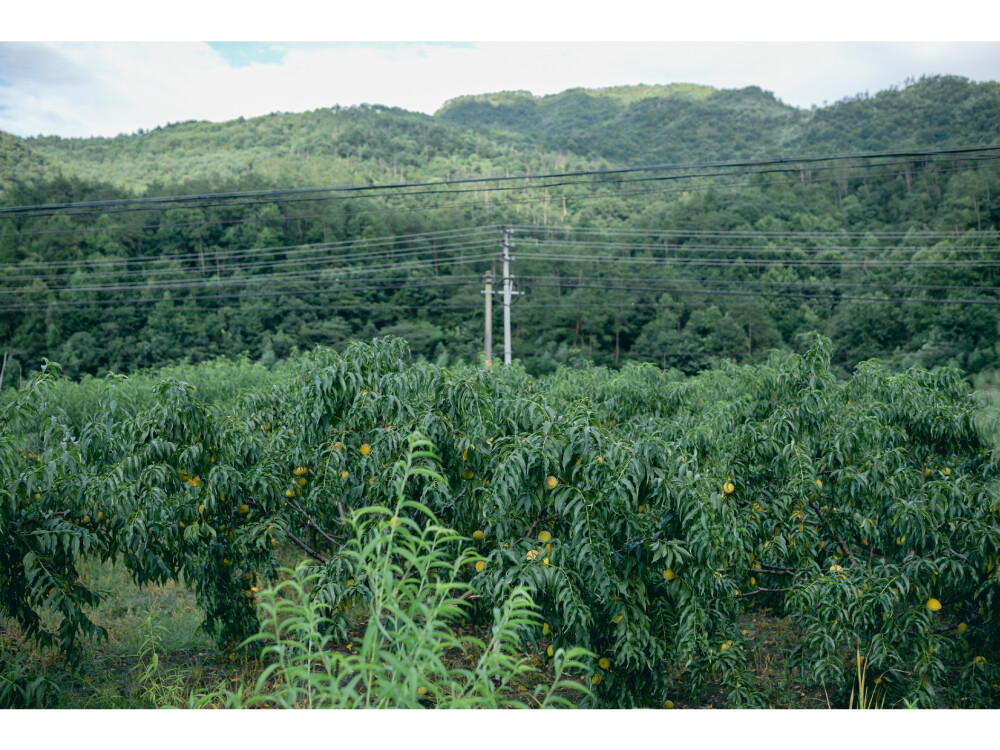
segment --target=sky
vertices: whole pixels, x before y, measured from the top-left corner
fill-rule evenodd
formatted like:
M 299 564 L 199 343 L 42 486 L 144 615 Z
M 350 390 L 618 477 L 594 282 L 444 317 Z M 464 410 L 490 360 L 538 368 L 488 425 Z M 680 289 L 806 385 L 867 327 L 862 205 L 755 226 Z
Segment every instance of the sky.
M 906 41 L 906 33 L 925 40 L 949 36 L 948 21 L 921 27 L 853 23 L 850 2 L 838 5 L 839 17 L 801 28 L 769 24 L 767 14 L 748 20 L 743 11 L 724 13 L 727 8 L 766 8 L 760 4 L 713 5 L 710 29 L 734 41 L 719 42 L 698 38 L 706 17 L 657 12 L 636 18 L 631 0 L 614 3 L 618 15 L 593 18 L 575 26 L 555 16 L 537 18 L 539 10 L 520 0 L 504 4 L 505 14 L 486 23 L 449 27 L 393 9 L 419 7 L 427 16 L 432 6 L 378 4 L 380 17 L 353 17 L 289 0 L 279 4 L 245 4 L 246 17 L 257 21 L 247 26 L 207 22 L 193 27 L 175 22 L 190 18 L 180 1 L 175 18 L 135 27 L 94 27 L 92 17 L 74 26 L 71 6 L 44 24 L 35 17 L 5 26 L 0 43 L 0 130 L 18 135 L 111 136 L 188 120 L 222 121 L 277 112 L 298 112 L 337 105 L 380 104 L 431 114 L 455 96 L 509 90 L 527 90 L 540 97 L 576 87 L 595 88 L 631 84 L 698 83 L 722 89 L 757 85 L 795 107 L 821 106 L 865 91 L 870 94 L 924 75 L 952 74 L 979 81 L 1000 79 L 1000 41 Z M 293 32 L 345 39 L 367 28 L 377 28 L 388 39 L 407 31 L 416 38 L 447 34 L 478 41 L 429 41 L 247 42 L 242 39 L 279 38 Z M 821 31 L 835 35 L 841 30 L 859 41 L 822 40 Z M 194 32 L 211 41 L 164 41 Z M 520 42 L 502 41 L 505 31 L 521 30 Z M 677 41 L 639 40 L 644 31 Z M 527 24 L 519 10 L 540 22 Z M 468 17 L 468 3 L 455 6 Z M 92 41 L 87 33 L 99 34 L 104 41 Z M 981 27 L 965 24 L 964 34 Z M 264 19 L 252 11 L 266 7 Z

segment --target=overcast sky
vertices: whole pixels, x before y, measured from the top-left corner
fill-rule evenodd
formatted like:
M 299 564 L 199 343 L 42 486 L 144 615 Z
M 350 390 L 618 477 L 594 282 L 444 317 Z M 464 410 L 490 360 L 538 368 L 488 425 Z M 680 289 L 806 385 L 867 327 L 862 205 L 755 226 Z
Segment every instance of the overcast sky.
M 685 82 L 730 89 L 756 84 L 790 105 L 807 108 L 867 91 L 873 93 L 922 75 L 955 74 L 979 81 L 1000 79 L 1000 42 L 716 42 L 694 41 L 670 42 L 316 42 L 300 43 L 75 41 L 71 42 L 0 41 L 0 129 L 17 135 L 110 136 L 192 119 L 218 121 L 277 112 L 297 112 L 335 105 L 382 104 L 431 114 L 451 97 L 519 88 L 540 96 L 578 87 Z M 605 38 L 621 37 L 620 20 L 629 19 L 635 35 L 682 36 L 674 25 L 646 26 L 625 11 L 604 24 L 576 29 L 577 34 L 603 28 Z M 61 22 L 4 37 L 31 40 L 44 30 L 65 39 L 83 37 L 96 29 L 65 24 L 73 19 L 60 15 Z M 250 38 L 260 38 L 278 7 L 289 11 L 281 18 L 295 17 L 295 3 L 268 3 L 268 22 L 242 30 Z M 302 36 L 315 34 L 318 28 L 301 20 L 290 28 L 275 20 L 275 38 L 297 28 Z M 764 26 L 768 38 L 802 39 L 800 30 Z M 729 38 L 753 38 L 762 28 L 743 34 L 732 33 L 739 18 L 728 17 L 717 29 L 730 31 Z M 209 24 L 205 38 L 232 38 L 236 28 Z M 401 30 L 391 4 L 385 6 L 386 36 Z M 348 37 L 357 27 L 319 24 L 332 37 Z M 168 36 L 192 30 L 166 21 L 155 28 Z M 148 24 L 141 35 L 128 27 L 119 32 L 123 39 L 151 36 Z M 814 37 L 843 28 L 831 19 L 829 28 L 812 25 Z M 516 17 L 516 3 L 506 5 L 505 30 Z M 498 30 L 491 25 L 478 25 L 482 39 Z M 533 29 L 559 28 L 571 39 L 574 28 L 555 25 Z M 414 36 L 430 28 L 425 21 L 412 27 Z M 872 27 L 849 26 L 861 35 Z M 101 38 L 116 37 L 102 26 Z M 628 3 L 601 6 L 628 9 Z M 843 17 L 851 7 L 838 5 Z

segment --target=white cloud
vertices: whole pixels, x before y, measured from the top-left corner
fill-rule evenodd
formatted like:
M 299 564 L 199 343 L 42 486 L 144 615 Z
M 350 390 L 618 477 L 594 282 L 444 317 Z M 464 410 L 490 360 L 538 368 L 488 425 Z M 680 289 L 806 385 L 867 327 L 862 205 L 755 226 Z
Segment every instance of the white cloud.
M 1000 66 L 1000 43 L 580 43 L 482 43 L 470 46 L 424 44 L 374 45 L 362 44 L 292 45 L 281 62 L 232 68 L 218 51 L 204 43 L 80 43 L 0 43 L 0 129 L 20 135 L 43 133 L 70 136 L 109 135 L 191 119 L 218 121 L 282 111 L 296 112 L 340 104 L 376 103 L 429 113 L 454 96 L 524 88 L 540 96 L 575 87 L 591 88 L 626 84 L 688 82 L 730 89 L 756 84 L 789 103 L 803 108 L 867 90 L 871 93 L 923 74 L 958 74 L 978 80 L 995 79 Z

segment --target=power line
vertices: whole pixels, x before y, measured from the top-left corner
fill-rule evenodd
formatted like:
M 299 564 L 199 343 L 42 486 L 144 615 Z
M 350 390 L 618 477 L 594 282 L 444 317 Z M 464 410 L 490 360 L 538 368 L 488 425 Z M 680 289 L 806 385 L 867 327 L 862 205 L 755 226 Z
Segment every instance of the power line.
M 739 291 L 714 289 L 700 290 L 660 286 L 619 284 L 614 286 L 603 284 L 586 284 L 575 281 L 550 282 L 528 277 L 528 281 L 519 281 L 523 286 L 531 288 L 586 289 L 605 291 L 624 291 L 649 293 L 706 296 L 726 296 L 823 300 L 837 302 L 851 301 L 890 304 L 928 304 L 932 305 L 963 304 L 998 306 L 1000 301 L 995 295 L 989 299 L 961 298 L 871 297 L 861 296 L 767 291 L 769 290 Z M 352 293 L 432 287 L 475 286 L 480 282 L 479 274 L 465 276 L 445 277 L 438 279 L 387 279 L 382 281 L 399 283 L 376 283 L 372 279 L 362 286 L 352 281 L 348 287 L 340 286 L 308 290 L 290 290 L 254 293 L 251 298 L 268 297 L 295 297 L 307 295 Z M 223 299 L 248 299 L 247 295 L 240 294 L 214 295 L 206 297 L 191 296 L 169 299 L 153 297 L 73 301 L 59 300 L 28 305 L 0 305 L 0 312 L 42 310 L 51 308 L 99 306 L 147 303 L 217 301 Z M 595 303 L 580 303 L 558 297 L 556 302 L 520 304 L 516 307 L 549 309 L 563 307 L 573 309 L 580 307 L 622 308 L 635 307 L 663 307 L 662 303 L 642 303 L 635 301 Z M 996 291 L 992 288 L 949 287 L 964 290 Z M 215 312 L 220 308 L 199 308 L 191 312 Z M 479 305 L 463 306 L 459 309 L 479 309 Z M 913 284 L 912 288 L 924 288 Z
M 680 192 L 694 192 L 703 190 L 759 188 L 785 184 L 795 185 L 840 182 L 843 178 L 836 177 L 825 179 L 795 180 L 790 182 L 778 181 L 763 183 L 746 182 L 656 189 L 652 190 L 592 193 L 584 195 L 565 195 L 547 196 L 530 199 L 510 200 L 496 203 L 484 202 L 446 203 L 421 206 L 390 207 L 351 211 L 255 217 L 247 217 L 236 219 L 211 219 L 199 221 L 116 226 L 112 227 L 80 227 L 67 229 L 23 231 L 0 233 L 0 238 L 38 236 L 101 232 L 112 232 L 214 225 L 235 225 L 248 223 L 280 221 L 286 222 L 303 219 L 318 219 L 347 218 L 355 216 L 412 213 L 435 210 L 460 209 L 484 210 L 487 214 L 493 209 L 552 203 L 552 199 L 563 199 L 567 203 L 602 199 L 612 197 L 635 197 Z M 899 177 L 904 172 L 867 175 L 867 177 Z M 956 169 L 937 171 L 973 171 Z
M 329 274 L 344 276 L 381 271 L 412 271 L 484 262 L 495 257 L 494 253 L 468 255 L 469 250 L 482 250 L 494 246 L 496 241 L 471 239 L 497 227 L 479 227 L 310 245 L 292 245 L 183 254 L 165 257 L 134 259 L 143 263 L 210 262 L 280 251 L 286 258 L 240 264 L 226 262 L 227 276 L 221 277 L 219 264 L 214 272 L 203 266 L 200 277 L 151 281 L 150 276 L 184 273 L 184 269 L 129 268 L 132 259 L 107 258 L 94 260 L 103 264 L 124 264 L 127 269 L 103 274 L 117 278 L 117 283 L 59 287 L 43 292 L 64 294 L 116 292 L 134 290 L 185 290 L 239 286 L 251 288 L 265 284 L 295 283 L 299 286 L 330 284 Z M 592 249 L 660 251 L 651 245 L 534 238 L 536 243 L 521 255 L 525 260 L 662 266 L 673 271 L 681 267 L 725 267 L 742 263 L 746 258 L 680 257 L 669 258 L 608 256 L 593 254 L 544 253 L 537 249 L 546 246 Z M 727 285 L 821 286 L 889 289 L 944 290 L 951 289 L 997 291 L 994 287 L 935 285 L 870 284 L 843 282 L 836 279 L 784 281 L 683 279 L 663 279 L 677 285 L 704 282 Z M 753 258 L 757 265 L 812 268 L 897 266 L 899 262 L 846 257 L 834 259 Z M 989 267 L 1000 265 L 1000 261 L 986 260 L 967 261 L 953 259 L 909 260 L 906 267 L 974 266 Z M 743 251 L 768 253 L 773 249 L 744 245 L 676 245 L 673 249 L 699 252 Z M 621 232 L 633 238 L 640 235 L 675 236 L 679 233 L 704 237 L 727 236 L 710 230 L 631 230 Z M 536 233 L 592 236 L 609 230 L 578 228 L 560 230 L 526 227 Z M 314 278 L 318 270 L 299 268 L 305 261 L 316 263 L 317 254 L 326 252 L 320 271 L 326 278 Z M 406 249 L 390 247 L 403 239 L 411 244 L 432 242 L 432 248 Z M 41 291 L 23 287 L 19 289 L 0 289 L 0 295 L 36 294 Z M 46 278 L 67 278 L 63 276 L 9 276 L 7 281 L 36 281 Z M 810 250 L 842 249 L 851 252 L 865 252 L 873 248 L 837 245 Z M 231 272 L 271 267 L 275 272 L 236 276 Z M 995 248 L 949 248 L 945 251 L 998 252 Z M 336 256 L 329 255 L 330 249 L 360 248 L 364 249 Z M 141 274 L 142 282 L 126 283 L 120 279 Z M 22 270 L 23 264 L 0 266 L 0 270 Z M 884 249 L 910 250 L 927 249 L 931 246 L 901 247 Z M 780 235 L 786 239 L 814 233 L 784 233 Z M 437 257 L 462 251 L 462 257 Z M 67 262 L 37 263 L 62 267 Z M 100 274 L 88 273 L 84 279 L 100 278 Z M 363 262 L 365 266 L 344 266 Z M 538 281 L 548 277 L 529 277 Z M 871 233 L 856 233 L 867 238 Z M 467 237 L 472 241 L 455 242 Z M 741 232 L 745 238 L 753 233 Z
M 752 291 L 744 292 L 729 290 L 713 290 L 707 291 L 672 288 L 659 288 L 624 286 L 587 285 L 581 284 L 569 285 L 554 283 L 532 282 L 523 282 L 524 287 L 540 288 L 551 287 L 581 289 L 593 289 L 605 291 L 639 291 L 662 294 L 666 293 L 685 295 L 763 297 L 827 300 L 836 302 L 847 301 L 858 301 L 879 303 L 948 304 L 969 304 L 993 306 L 1000 306 L 1000 299 L 948 299 L 900 297 L 896 298 L 866 297 L 842 295 L 828 295 L 797 293 L 781 293 L 762 291 Z M 613 307 L 617 306 L 628 307 L 628 302 L 621 306 L 614 303 L 607 303 L 600 306 Z
M 490 231 L 494 233 L 499 230 L 495 225 L 404 234 L 386 235 L 373 238 L 358 238 L 316 243 L 299 243 L 255 248 L 211 249 L 206 251 L 156 255 L 152 257 L 143 256 L 135 257 L 104 257 L 63 261 L 22 261 L 18 263 L 0 264 L 0 268 L 17 268 L 21 263 L 30 262 L 35 266 L 50 267 L 72 267 L 82 262 L 112 264 L 116 263 L 141 264 L 175 261 L 196 260 L 204 255 L 213 259 L 241 255 L 247 255 L 294 251 L 298 249 L 311 250 L 334 250 L 346 248 L 374 248 L 404 242 L 414 243 L 422 241 L 429 242 L 463 239 Z
M 33 282 L 67 278 L 67 274 L 50 273 L 11 275 L 34 268 L 62 268 L 84 273 L 87 279 L 137 276 L 142 278 L 188 272 L 193 269 L 175 265 L 183 262 L 200 265 L 204 274 L 215 277 L 218 271 L 248 271 L 296 263 L 343 264 L 385 259 L 402 259 L 483 249 L 496 245 L 494 240 L 484 239 L 461 243 L 456 242 L 417 249 L 395 249 L 331 255 L 327 245 L 282 246 L 214 252 L 210 251 L 138 259 L 116 258 L 87 259 L 73 262 L 23 262 L 15 264 L 0 265 L 0 273 L 7 273 L 3 281 Z M 525 256 L 533 259 L 592 263 L 661 265 L 665 267 L 681 265 L 717 264 L 714 258 L 682 257 L 678 253 L 740 253 L 751 255 L 723 261 L 757 260 L 760 255 L 778 255 L 801 252 L 814 254 L 835 251 L 859 253 L 915 253 L 927 251 L 964 255 L 999 253 L 1000 247 L 972 247 L 919 245 L 913 246 L 872 246 L 826 245 L 821 247 L 681 244 L 668 247 L 675 252 L 674 258 L 547 252 L 534 249 L 545 247 L 594 250 L 662 252 L 663 246 L 570 241 L 528 244 Z M 236 263 L 230 260 L 244 256 L 280 252 L 284 257 L 270 260 Z M 801 264 L 840 263 L 838 259 L 796 259 Z M 104 271 L 85 268 L 92 265 L 125 267 Z M 876 265 L 882 261 L 844 258 L 855 263 L 860 261 Z M 926 262 L 953 264 L 953 259 L 932 259 Z M 780 259 L 769 258 L 767 263 L 786 262 Z
M 313 270 L 272 274 L 265 274 L 243 277 L 208 278 L 197 280 L 187 280 L 98 285 L 85 287 L 76 287 L 72 286 L 47 289 L 45 293 L 71 294 L 82 293 L 106 293 L 139 289 L 146 290 L 180 290 L 242 286 L 248 287 L 274 284 L 284 282 L 302 285 L 315 284 L 324 284 L 339 280 L 327 278 L 315 279 Z M 338 276 L 350 277 L 355 274 L 382 270 L 403 271 L 412 271 L 430 268 L 436 265 L 448 267 L 489 261 L 494 258 L 495 254 L 488 254 L 444 261 L 414 261 L 355 268 L 336 269 Z M 0 295 L 37 294 L 36 290 L 28 288 L 9 290 L 0 290 Z M 344 280 L 353 283 L 359 279 L 349 279 Z
M 471 257 L 468 253 L 494 247 L 496 242 L 482 241 L 444 245 L 431 249 L 397 250 L 351 254 L 338 256 L 304 257 L 295 257 L 244 263 L 212 264 L 213 258 L 206 257 L 200 268 L 169 266 L 161 268 L 153 267 L 104 271 L 88 271 L 79 267 L 73 270 L 85 273 L 84 279 L 114 278 L 120 279 L 129 277 L 147 279 L 155 276 L 197 273 L 204 279 L 219 278 L 222 270 L 229 272 L 255 271 L 282 266 L 299 268 L 305 263 L 315 264 L 307 271 L 299 270 L 295 273 L 312 273 L 318 270 L 351 272 L 353 265 L 345 268 L 343 264 L 365 264 L 366 270 L 380 266 L 371 266 L 371 261 L 390 260 L 401 266 L 409 264 L 424 264 L 432 267 L 450 262 L 452 258 L 436 256 L 463 253 L 463 257 Z M 56 274 L 39 274 L 24 276 L 5 276 L 4 281 L 41 281 L 54 279 L 65 280 L 71 277 L 68 273 Z M 271 274 L 256 273 L 242 278 L 251 279 L 266 277 Z
M 253 298 L 270 297 L 292 297 L 322 294 L 356 294 L 376 291 L 414 289 L 428 287 L 475 286 L 480 282 L 482 276 L 478 275 L 418 279 L 395 280 L 398 283 L 375 283 L 371 281 L 360 285 L 356 279 L 348 280 L 341 285 L 320 289 L 269 291 L 271 292 L 255 292 L 249 296 Z M 170 298 L 156 297 L 120 298 L 101 300 L 54 300 L 42 303 L 15 305 L 0 305 L 0 312 L 21 312 L 54 308 L 120 305 L 128 304 L 178 302 L 183 303 L 206 301 L 210 302 L 225 299 L 248 299 L 248 294 L 213 294 L 208 296 L 189 296 Z
M 249 312 L 267 312 L 276 313 L 281 312 L 322 313 L 333 310 L 359 312 L 358 302 L 350 304 L 330 304 L 325 300 L 314 306 L 307 305 L 307 301 L 296 296 L 294 301 L 301 301 L 301 305 L 294 306 L 278 302 L 265 305 L 243 305 L 235 306 L 227 305 L 215 307 L 180 307 L 166 308 L 159 306 L 148 308 L 140 314 L 146 317 L 170 315 L 174 316 L 222 314 L 234 316 Z M 364 304 L 364 313 L 369 314 L 386 310 L 469 310 L 482 311 L 482 303 L 476 304 L 384 302 L 366 302 Z M 172 301 L 185 302 L 190 298 L 180 298 Z M 40 309 L 45 306 L 39 306 L 34 309 Z M 161 303 L 166 300 L 156 300 Z
M 926 251 L 953 253 L 983 253 L 1000 252 L 1000 245 L 987 246 L 921 245 L 818 245 L 812 246 L 799 244 L 775 246 L 720 244 L 681 243 L 671 245 L 635 244 L 603 242 L 545 240 L 534 243 L 529 238 L 526 243 L 523 239 L 520 246 L 535 254 L 537 248 L 556 248 L 608 250 L 620 253 L 624 251 L 643 251 L 662 255 L 666 249 L 676 252 L 767 254 L 810 253 L 821 253 L 835 251 L 866 253 L 915 253 Z M 596 258 L 613 260 L 619 258 L 626 260 L 639 260 L 643 259 L 612 255 L 602 256 L 594 254 Z
M 160 205 L 188 201 L 272 197 L 313 193 L 336 193 L 347 192 L 362 193 L 448 185 L 496 182 L 503 182 L 649 172 L 724 168 L 743 169 L 767 166 L 818 163 L 824 162 L 903 157 L 907 158 L 994 152 L 1000 151 L 1000 146 L 964 146 L 945 149 L 871 152 L 766 159 L 650 165 L 504 176 L 474 177 L 379 185 L 357 185 L 275 189 L 194 194 L 185 195 L 42 204 L 0 207 L 0 215 L 11 215 L 40 210 L 85 208 L 103 208 L 132 205 Z
M 850 287 L 883 290 L 910 290 L 933 291 L 955 290 L 964 291 L 980 291 L 990 293 L 1000 293 L 1000 287 L 985 286 L 943 285 L 851 282 L 839 280 L 780 281 L 758 280 L 735 280 L 712 278 L 703 278 L 685 279 L 681 278 L 661 279 L 618 277 L 583 277 L 590 281 L 598 280 L 603 282 L 624 283 L 634 282 L 655 283 L 712 284 L 746 286 L 805 287 L 815 286 Z M 566 281 L 562 288 L 574 288 L 575 281 L 569 277 L 549 276 L 534 276 L 518 275 L 518 280 L 543 281 Z
M 362 255 L 364 260 L 385 259 L 393 262 L 345 267 L 330 265 L 334 263 L 357 262 L 357 258 L 346 256 L 326 260 L 322 267 L 280 272 L 221 277 L 212 271 L 196 279 L 187 278 L 153 282 L 148 279 L 156 269 L 149 270 L 141 282 L 46 288 L 44 293 L 81 293 L 122 291 L 130 289 L 184 289 L 241 285 L 251 286 L 280 281 L 296 281 L 300 283 L 328 283 L 328 278 L 314 279 L 316 273 L 347 275 L 384 270 L 400 271 L 447 267 L 491 260 L 496 257 L 495 253 L 464 255 L 458 258 L 419 258 L 413 254 L 424 255 L 431 251 L 413 251 L 409 253 Z M 1000 291 L 999 287 L 903 284 L 882 284 L 844 281 L 836 278 L 779 281 L 769 280 L 738 280 L 711 278 L 675 278 L 668 279 L 673 283 L 701 283 L 785 286 L 853 286 L 870 288 L 935 290 L 950 289 Z M 676 270 L 680 266 L 718 266 L 717 259 L 692 259 L 687 263 L 664 259 L 554 255 L 525 253 L 521 258 L 548 260 L 567 260 L 610 265 L 635 264 L 659 266 L 666 270 Z M 40 290 L 23 287 L 18 289 L 0 289 L 0 295 L 35 294 Z M 954 258 L 928 263 L 933 267 L 955 265 Z M 8 281 L 39 280 L 52 277 L 36 276 L 32 277 L 7 277 Z M 974 266 L 997 266 L 1000 262 L 974 262 Z M 830 262 L 843 267 L 848 260 L 856 265 L 856 258 Z M 489 247 L 491 243 L 481 243 L 470 247 L 477 250 Z M 161 269 L 159 273 L 178 273 L 180 269 Z M 523 276 L 519 278 L 542 279 L 557 277 Z M 437 252 L 454 252 L 453 248 L 446 246 Z M 272 261 L 266 265 L 274 266 L 284 262 Z M 87 274 L 86 279 L 96 278 L 98 274 Z M 809 267 L 826 267 L 811 263 Z M 470 246 L 462 245 L 461 249 L 468 250 Z M 233 270 L 234 266 L 226 266 L 226 270 Z M 781 261 L 783 267 L 790 264 Z
M 616 258 L 604 256 L 555 254 L 520 252 L 521 258 L 533 260 L 614 263 L 687 267 L 727 267 L 743 265 L 750 261 L 762 267 L 772 266 L 817 268 L 824 267 L 900 267 L 900 261 L 891 259 L 887 260 L 859 258 L 825 259 L 765 258 L 673 258 L 668 261 L 652 258 Z M 910 259 L 906 261 L 906 267 L 942 268 L 957 267 L 993 267 L 1000 266 L 1000 260 L 976 260 L 942 259 L 918 260 Z
M 401 193 L 398 186 L 365 186 L 361 189 L 374 192 L 370 197 L 383 198 L 484 193 L 520 191 L 584 185 L 619 185 L 635 183 L 701 179 L 734 175 L 799 174 L 801 178 L 796 182 L 806 183 L 803 167 L 791 168 L 782 167 L 775 169 L 757 169 L 738 172 L 728 171 L 662 175 L 637 178 L 623 178 L 595 180 L 567 179 L 531 183 L 531 179 L 542 179 L 531 176 L 522 177 L 524 184 L 504 186 L 452 189 L 410 190 Z M 128 212 L 159 210 L 198 210 L 217 207 L 242 207 L 304 202 L 356 200 L 358 195 L 324 195 L 317 197 L 281 196 L 281 189 L 275 189 L 275 195 L 270 197 L 263 191 L 258 191 L 258 196 L 247 200 L 226 199 L 224 194 L 219 194 L 218 202 L 183 202 L 179 205 L 148 206 L 128 204 L 122 207 L 87 208 L 81 203 L 60 209 L 41 206 L 35 212 L 29 207 L 20 207 L 26 211 L 15 215 L 34 218 L 62 215 L 78 216 L 101 215 Z M 929 164 L 945 163 L 954 164 L 974 161 L 980 166 L 985 162 L 1000 160 L 1000 155 L 982 155 L 974 157 L 952 156 L 946 159 L 933 159 L 923 162 L 924 169 Z M 908 162 L 880 162 L 876 164 L 854 165 L 854 169 L 883 168 L 912 163 Z M 844 167 L 829 165 L 809 167 L 809 172 L 830 171 Z M 847 179 L 865 179 L 868 175 L 842 175 L 830 179 L 837 182 Z M 116 199 L 122 201 L 141 201 L 144 199 Z M 14 218 L 3 214 L 0 209 L 0 218 Z M 343 188 L 350 191 L 356 188 Z
M 381 271 L 407 271 L 445 267 L 491 260 L 496 252 L 479 252 L 472 254 L 470 250 L 481 251 L 492 247 L 496 243 L 481 243 L 476 245 L 462 247 L 452 251 L 437 251 L 445 257 L 436 257 L 429 253 L 398 255 L 381 254 L 362 258 L 350 258 L 345 261 L 338 259 L 328 259 L 319 264 L 303 269 L 300 261 L 293 263 L 281 262 L 282 268 L 266 273 L 257 273 L 245 275 L 234 273 L 223 276 L 211 268 L 203 272 L 195 269 L 149 269 L 164 274 L 173 273 L 181 278 L 157 280 L 150 275 L 138 276 L 142 280 L 135 282 L 123 281 L 85 286 L 81 285 L 47 288 L 43 291 L 52 293 L 149 288 L 199 286 L 206 284 L 224 285 L 269 282 L 281 280 L 314 279 L 318 274 L 328 276 L 332 274 L 349 276 L 360 273 L 369 273 Z M 37 293 L 43 290 L 21 286 L 16 289 L 0 289 L 0 294 Z M 62 275 L 56 278 L 66 280 L 69 275 Z M 451 253 L 459 251 L 463 253 L 456 256 Z M 93 277 L 87 275 L 82 278 L 88 280 Z M 227 270 L 232 270 L 234 266 L 226 266 Z M 129 274 L 121 274 L 128 280 Z M 419 257 L 428 254 L 432 257 Z
M 789 238 L 827 237 L 864 238 L 870 235 L 879 238 L 901 238 L 909 236 L 949 238 L 954 236 L 954 231 L 900 230 L 851 231 L 843 230 L 826 231 L 814 230 L 723 230 L 694 228 L 682 229 L 660 229 L 625 227 L 606 228 L 575 226 L 555 226 L 519 225 L 510 225 L 513 231 L 524 233 L 568 233 L 588 235 L 596 234 L 631 235 L 646 235 L 657 238 L 688 237 L 720 237 L 733 238 L 744 237 Z
M 241 278 L 244 282 L 282 276 L 258 271 L 294 266 L 300 270 L 284 273 L 307 275 L 316 271 L 352 271 L 344 265 L 390 260 L 402 267 L 440 266 L 450 262 L 448 255 L 486 250 L 495 246 L 495 240 L 484 239 L 465 243 L 452 243 L 423 249 L 395 249 L 331 255 L 321 246 L 288 247 L 260 249 L 261 252 L 282 252 L 283 258 L 240 263 L 229 260 L 259 250 L 196 254 L 150 259 L 144 267 L 134 267 L 124 259 L 101 260 L 100 265 L 117 265 L 125 267 L 109 270 L 93 270 L 85 267 L 91 262 L 84 260 L 67 266 L 87 280 L 113 279 L 120 284 L 131 278 L 143 279 L 142 286 L 155 277 L 198 274 L 202 283 L 220 279 L 223 271 L 229 279 L 235 272 L 255 272 Z M 629 257 L 591 253 L 539 252 L 531 244 L 522 256 L 527 260 L 560 261 L 574 263 L 660 266 L 666 269 L 689 266 L 735 265 L 738 260 L 765 260 L 764 266 L 793 265 L 784 260 L 759 256 L 809 251 L 815 253 L 833 251 L 861 253 L 880 251 L 911 254 L 936 250 L 947 255 L 982 255 L 1000 252 L 1000 247 L 977 247 L 891 246 L 873 247 L 828 246 L 819 248 L 766 248 L 726 245 L 691 245 L 674 246 L 675 257 Z M 0 266 L 0 273 L 7 272 L 1 282 L 26 284 L 69 279 L 68 273 L 16 274 L 34 267 L 23 263 L 18 265 Z M 814 267 L 851 264 L 878 267 L 886 266 L 890 261 L 847 257 L 840 259 L 796 259 L 794 265 Z M 636 250 L 661 252 L 664 248 L 647 245 L 620 245 L 580 242 L 553 243 L 554 247 L 615 250 L 619 252 Z M 729 252 L 749 253 L 734 259 L 726 259 L 680 256 L 680 252 L 696 252 L 709 254 Z M 934 267 L 955 265 L 954 258 L 922 259 L 916 262 Z M 45 291 L 78 291 L 92 287 L 60 287 Z M 990 265 L 991 261 L 963 261 L 962 265 Z M 484 259 L 494 256 L 481 254 L 469 257 Z M 0 290 L 0 294 L 13 294 L 18 290 Z M 310 270 L 304 271 L 299 267 L 310 263 Z M 384 266 L 365 265 L 367 270 Z M 182 260 L 190 265 L 177 266 Z

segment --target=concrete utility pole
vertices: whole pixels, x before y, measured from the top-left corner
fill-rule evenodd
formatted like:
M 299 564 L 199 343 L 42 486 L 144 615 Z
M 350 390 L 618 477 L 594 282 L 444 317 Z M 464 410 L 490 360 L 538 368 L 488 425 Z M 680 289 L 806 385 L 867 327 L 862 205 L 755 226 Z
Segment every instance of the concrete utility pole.
M 494 293 L 492 288 L 493 276 L 493 272 L 491 271 L 484 276 L 485 287 L 484 291 L 485 311 L 484 346 L 485 354 L 485 367 L 491 367 L 493 363 L 492 360 L 492 298 Z
M 506 227 L 501 227 L 502 236 L 501 240 L 502 256 L 502 275 L 500 279 L 503 287 L 499 290 L 493 290 L 493 283 L 496 279 L 495 268 L 486 274 L 484 279 L 485 313 L 484 345 L 485 353 L 485 363 L 487 367 L 492 366 L 492 296 L 496 294 L 502 294 L 503 300 L 503 325 L 504 337 L 503 348 L 504 364 L 510 364 L 512 359 L 510 310 L 513 299 L 525 293 L 513 290 L 513 278 L 510 273 L 510 263 L 515 259 L 510 253 L 510 249 L 513 245 L 510 240 L 511 230 Z
M 509 269 L 511 259 L 510 252 L 510 230 L 504 227 L 502 238 L 503 262 L 503 318 L 504 340 L 504 363 L 508 366 L 511 362 L 511 336 L 510 313 L 512 290 L 512 280 Z
M 504 364 L 510 364 L 512 356 L 511 345 L 511 331 L 510 310 L 512 302 L 512 297 L 521 296 L 523 292 L 513 290 L 513 278 L 510 273 L 510 263 L 516 259 L 509 253 L 514 244 L 510 241 L 511 231 L 508 227 L 502 228 L 503 272 L 504 342 Z

